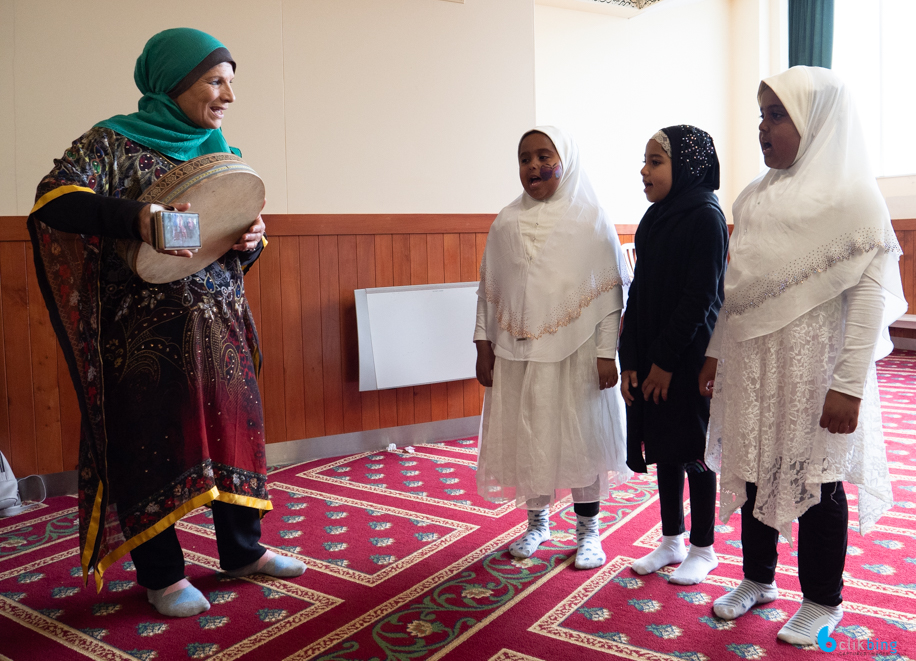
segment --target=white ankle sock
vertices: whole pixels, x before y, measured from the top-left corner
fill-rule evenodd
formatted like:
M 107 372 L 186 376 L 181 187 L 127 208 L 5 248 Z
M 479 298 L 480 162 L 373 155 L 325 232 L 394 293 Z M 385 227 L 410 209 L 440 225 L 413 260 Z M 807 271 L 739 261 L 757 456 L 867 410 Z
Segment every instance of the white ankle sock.
M 688 553 L 684 547 L 681 535 L 675 536 L 663 536 L 658 547 L 647 555 L 633 562 L 631 567 L 637 574 L 644 575 L 655 572 L 667 565 L 681 563 Z
M 606 556 L 601 545 L 598 526 L 598 516 L 588 517 L 577 515 L 577 553 L 575 561 L 576 569 L 592 569 L 602 566 L 606 561 Z
M 526 532 L 517 540 L 508 546 L 510 552 L 514 557 L 525 558 L 530 557 L 536 550 L 538 546 L 550 537 L 548 514 L 549 512 L 548 508 L 544 508 L 539 510 L 528 510 L 528 527 Z
M 726 620 L 732 620 L 744 614 L 755 605 L 768 603 L 774 601 L 778 596 L 778 591 L 775 582 L 771 584 L 763 584 L 747 579 L 743 579 L 739 586 L 734 590 L 715 600 L 713 609 L 717 616 Z
M 206 611 L 210 608 L 210 604 L 199 590 L 185 580 L 183 580 L 184 587 L 175 588 L 176 584 L 163 589 L 156 590 L 148 589 L 148 600 L 160 614 L 173 617 L 190 617 Z
M 237 579 L 259 573 L 274 577 L 285 578 L 297 577 L 303 574 L 306 569 L 305 564 L 296 559 L 280 555 L 268 550 L 260 559 L 239 569 L 224 571 L 228 575 Z
M 818 632 L 822 627 L 827 626 L 827 635 L 829 636 L 843 617 L 843 611 L 840 606 L 832 607 L 824 606 L 804 598 L 799 609 L 780 630 L 777 635 L 778 639 L 794 645 L 813 645 L 817 643 Z
M 680 585 L 693 585 L 701 583 L 714 568 L 718 567 L 718 560 L 712 545 L 705 547 L 696 547 L 691 545 L 685 559 L 669 578 L 669 582 Z

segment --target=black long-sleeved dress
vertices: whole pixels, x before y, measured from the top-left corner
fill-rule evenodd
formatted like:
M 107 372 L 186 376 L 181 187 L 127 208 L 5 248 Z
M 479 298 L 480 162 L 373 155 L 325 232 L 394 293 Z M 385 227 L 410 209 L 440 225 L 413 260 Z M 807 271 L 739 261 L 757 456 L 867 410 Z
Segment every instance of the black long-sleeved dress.
M 709 400 L 699 394 L 698 382 L 699 372 L 705 360 L 705 352 L 724 298 L 723 286 L 728 244 L 728 230 L 721 208 L 709 202 L 680 214 L 643 219 L 635 235 L 637 262 L 624 317 L 619 353 L 622 370 L 636 370 L 640 386 L 647 377 L 653 363 L 672 374 L 667 401 L 645 401 L 639 388 L 633 390 L 634 402 L 627 410 L 628 464 L 633 471 L 647 472 L 647 465 L 660 462 L 683 463 L 703 459 L 709 414 Z

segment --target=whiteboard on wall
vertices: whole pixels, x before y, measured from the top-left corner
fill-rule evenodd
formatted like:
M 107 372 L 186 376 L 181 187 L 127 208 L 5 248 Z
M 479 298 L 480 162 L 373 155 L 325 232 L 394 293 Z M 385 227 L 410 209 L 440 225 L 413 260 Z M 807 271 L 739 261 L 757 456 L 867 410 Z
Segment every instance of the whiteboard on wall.
M 468 379 L 476 377 L 476 349 L 472 339 L 476 323 L 477 282 L 363 289 L 355 291 L 358 332 L 360 391 L 384 389 Z

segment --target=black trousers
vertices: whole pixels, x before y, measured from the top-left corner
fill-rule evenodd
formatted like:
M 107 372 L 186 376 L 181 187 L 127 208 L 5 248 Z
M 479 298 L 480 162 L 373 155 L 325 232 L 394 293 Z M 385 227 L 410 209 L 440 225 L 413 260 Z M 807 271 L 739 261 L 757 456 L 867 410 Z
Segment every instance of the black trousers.
M 257 561 L 267 550 L 259 544 L 261 534 L 260 511 L 256 509 L 212 500 L 211 505 L 221 569 L 228 571 L 235 570 Z M 138 584 L 148 589 L 158 590 L 169 586 L 185 578 L 183 553 L 173 525 L 131 551 L 131 556 L 136 568 Z
M 574 511 L 577 515 L 587 517 L 595 517 L 599 512 L 600 504 L 597 500 L 593 502 L 583 503 L 574 503 L 573 505 Z
M 691 520 L 690 543 L 697 547 L 706 547 L 712 545 L 714 541 L 716 486 L 716 472 L 706 469 L 687 471 L 691 509 Z M 663 535 L 668 536 L 682 535 L 685 531 L 684 512 L 683 508 L 685 464 L 669 463 L 657 463 L 657 476 Z
M 821 484 L 821 503 L 810 508 L 799 517 L 798 541 L 798 573 L 803 596 L 823 606 L 834 607 L 842 603 L 843 573 L 845 566 L 848 532 L 848 510 L 846 496 L 842 482 Z M 743 560 L 744 577 L 760 583 L 773 583 L 778 555 L 777 549 L 778 532 L 755 518 L 752 514 L 758 489 L 754 483 L 746 483 L 747 502 L 741 507 Z

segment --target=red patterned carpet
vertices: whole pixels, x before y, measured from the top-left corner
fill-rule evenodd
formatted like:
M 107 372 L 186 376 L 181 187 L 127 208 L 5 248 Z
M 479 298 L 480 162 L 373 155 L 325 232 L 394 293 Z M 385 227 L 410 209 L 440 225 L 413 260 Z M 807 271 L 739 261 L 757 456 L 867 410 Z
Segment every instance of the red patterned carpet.
M 501 661 L 627 658 L 653 660 L 798 659 L 827 654 L 776 642 L 776 632 L 800 599 L 795 556 L 788 544 L 780 545 L 779 599 L 730 623 L 714 617 L 710 602 L 741 581 L 739 517 L 716 529 L 720 567 L 704 584 L 687 588 L 667 583 L 666 572 L 639 578 L 627 566 L 654 546 L 660 534 L 654 477 L 643 476 L 614 491 L 602 507 L 602 532 L 609 561 L 601 570 L 585 572 L 573 568 L 575 518 L 568 503 L 558 505 L 551 518 L 553 536 L 531 560 L 515 561 L 505 549 L 524 527 L 522 511 L 481 501 L 474 487 L 475 438 L 418 447 L 414 454 L 378 452 L 273 469 L 269 481 L 275 509 L 264 521 L 264 543 L 304 560 L 310 569 L 298 580 L 230 579 L 219 573 L 209 511 L 201 509 L 178 524 L 191 579 L 213 604 L 207 614 L 182 620 L 160 618 L 147 603 L 128 560 L 111 568 L 101 595 L 80 586 L 74 499 L 57 497 L 16 518 L 0 520 L 0 659 L 316 659 L 332 661 L 431 659 Z M 843 620 L 834 636 L 842 648 L 832 655 L 879 661 L 916 657 L 916 352 L 897 352 L 881 363 L 879 373 L 895 501 L 894 508 L 867 537 L 850 534 Z M 853 528 L 857 517 L 855 488 L 848 487 Z

